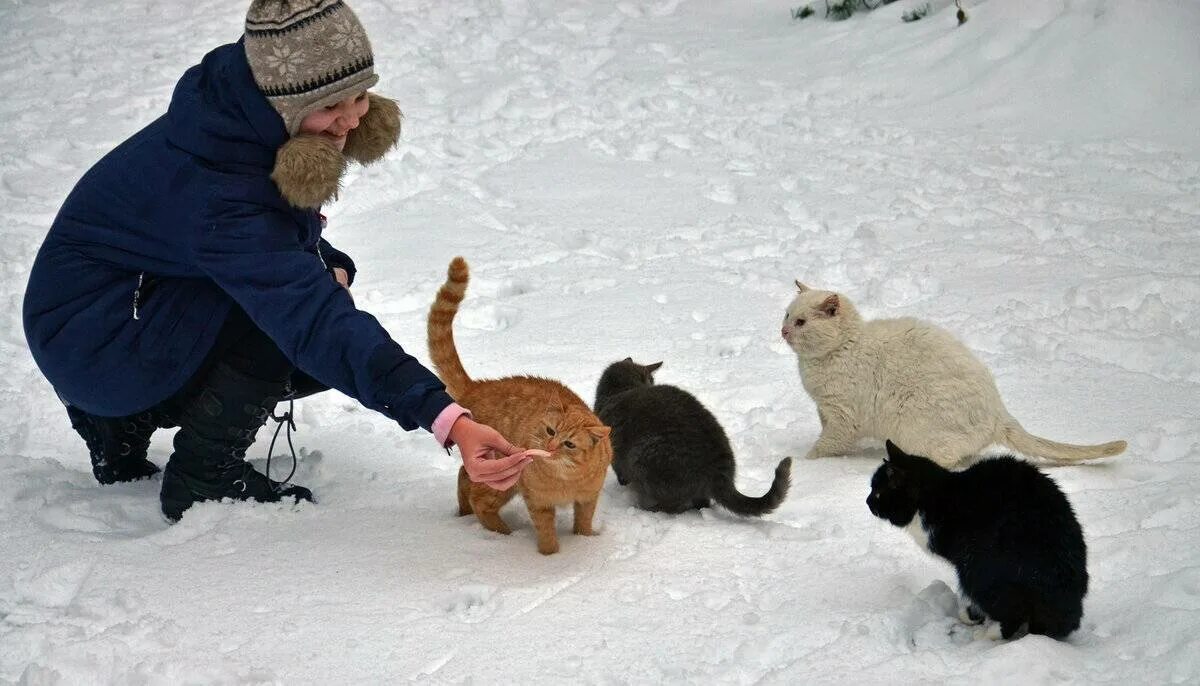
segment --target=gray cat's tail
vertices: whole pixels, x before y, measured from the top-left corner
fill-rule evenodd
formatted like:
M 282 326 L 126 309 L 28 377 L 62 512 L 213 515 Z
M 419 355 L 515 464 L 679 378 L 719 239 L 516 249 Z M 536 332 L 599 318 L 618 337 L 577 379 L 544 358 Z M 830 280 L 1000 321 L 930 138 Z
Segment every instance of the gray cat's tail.
M 1056 442 L 1030 434 L 1014 420 L 1002 428 L 1002 437 L 999 442 L 1026 455 L 1043 458 L 1060 463 L 1071 463 L 1085 460 L 1116 456 L 1125 451 L 1127 445 L 1125 441 L 1121 440 L 1095 445 L 1080 445 Z
M 790 474 L 792 461 L 790 457 L 782 460 L 777 466 L 773 482 L 767 493 L 760 497 L 747 497 L 736 489 L 732 477 L 719 480 L 713 487 L 713 498 L 721 505 L 735 514 L 743 516 L 762 516 L 776 509 L 786 497 L 790 486 Z

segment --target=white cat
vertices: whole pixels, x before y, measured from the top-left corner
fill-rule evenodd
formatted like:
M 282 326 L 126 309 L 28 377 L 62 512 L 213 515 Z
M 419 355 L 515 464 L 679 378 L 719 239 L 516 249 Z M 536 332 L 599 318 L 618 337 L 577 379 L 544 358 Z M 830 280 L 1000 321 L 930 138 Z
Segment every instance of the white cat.
M 1022 453 L 1062 463 L 1118 455 L 1127 448 L 1124 440 L 1091 446 L 1059 443 L 1031 435 L 1007 412 L 989 370 L 960 342 L 945 330 L 913 318 L 864 321 L 847 297 L 831 292 L 811 289 L 796 281 L 799 291 L 785 315 L 781 334 L 797 355 L 803 385 L 817 405 L 822 431 L 807 458 L 847 454 L 860 438 L 888 439 L 949 469 L 995 443 Z

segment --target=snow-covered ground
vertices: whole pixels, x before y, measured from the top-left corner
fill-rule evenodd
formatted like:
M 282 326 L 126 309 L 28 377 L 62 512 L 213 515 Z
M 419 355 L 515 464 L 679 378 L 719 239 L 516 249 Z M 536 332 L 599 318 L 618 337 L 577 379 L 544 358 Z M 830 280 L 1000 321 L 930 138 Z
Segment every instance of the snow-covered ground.
M 317 506 L 203 504 L 169 527 L 158 513 L 157 482 L 101 487 L 91 480 L 85 449 L 24 347 L 19 312 L 28 266 L 59 204 L 88 165 L 164 109 L 177 76 L 211 47 L 239 37 L 244 1 L 28 0 L 0 4 L 0 301 L 6 311 L 0 341 L 0 682 L 32 683 L 779 683 L 1196 683 L 1200 678 L 1200 47 L 1200 2 L 1189 0 L 972 0 L 962 28 L 945 0 L 921 23 L 901 23 L 905 0 L 843 23 L 790 20 L 787 1 L 362 0 L 352 3 L 373 36 L 383 92 L 398 98 L 407 115 L 404 144 L 381 165 L 352 173 L 327 235 L 358 260 L 357 300 L 424 360 L 424 316 L 452 255 L 466 256 L 475 277 L 457 327 L 464 361 L 477 377 L 529 372 L 560 378 L 589 400 L 603 365 L 626 356 L 665 363 L 659 380 L 692 390 L 722 420 L 738 452 L 741 489 L 762 493 L 780 456 L 804 454 L 819 426 L 777 329 L 795 279 L 845 291 L 868 316 L 920 315 L 954 330 L 991 366 L 1012 413 L 1039 435 L 1085 443 L 1127 438 L 1130 450 L 1110 463 L 1051 470 L 1074 504 L 1085 531 L 1092 582 L 1082 627 L 1065 643 L 1034 636 L 1007 643 L 970 639 L 955 628 L 953 572 L 868 512 L 863 500 L 880 453 L 795 464 L 791 498 L 764 521 L 740 521 L 718 510 L 673 517 L 641 512 L 611 477 L 598 510 L 599 537 L 572 537 L 565 513 L 561 554 L 538 556 L 524 507 L 510 504 L 511 538 L 454 515 L 455 458 L 336 393 L 300 402 L 301 482 L 321 498 Z M 161 465 L 170 453 L 170 433 L 159 432 L 150 457 Z

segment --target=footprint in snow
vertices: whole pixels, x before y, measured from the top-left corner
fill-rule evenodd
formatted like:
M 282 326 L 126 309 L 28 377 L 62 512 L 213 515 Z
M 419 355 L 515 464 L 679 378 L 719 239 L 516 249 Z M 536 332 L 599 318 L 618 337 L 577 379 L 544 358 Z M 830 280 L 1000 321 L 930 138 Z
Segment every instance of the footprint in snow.
M 724 204 L 736 204 L 739 200 L 738 196 L 733 186 L 726 182 L 710 182 L 709 187 L 704 196 L 716 202 Z
M 496 604 L 493 600 L 496 593 L 496 587 L 487 585 L 466 585 L 450 595 L 443 601 L 443 610 L 449 615 L 465 623 L 477 623 L 486 619 L 495 613 Z
M 463 327 L 473 329 L 487 331 L 503 331 L 509 329 L 520 320 L 520 312 L 516 308 L 494 305 L 483 305 L 459 313 L 458 318 Z

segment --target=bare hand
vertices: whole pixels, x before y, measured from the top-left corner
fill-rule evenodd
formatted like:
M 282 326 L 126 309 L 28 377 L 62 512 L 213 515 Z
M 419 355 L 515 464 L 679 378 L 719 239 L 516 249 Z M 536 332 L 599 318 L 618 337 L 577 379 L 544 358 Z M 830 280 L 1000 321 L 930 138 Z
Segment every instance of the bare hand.
M 349 279 L 348 273 L 345 269 L 338 267 L 334 267 L 332 270 L 332 274 L 338 284 L 342 286 L 351 297 L 352 301 L 354 300 L 353 295 L 350 290 Z
M 348 290 L 350 288 L 348 272 L 344 269 L 339 267 L 333 267 L 333 275 L 338 284 Z
M 484 484 L 498 491 L 504 491 L 516 484 L 523 469 L 537 457 L 548 457 L 548 453 L 538 450 L 522 450 L 513 445 L 491 427 L 476 422 L 464 415 L 453 424 L 448 436 L 459 448 L 464 467 L 471 481 Z

